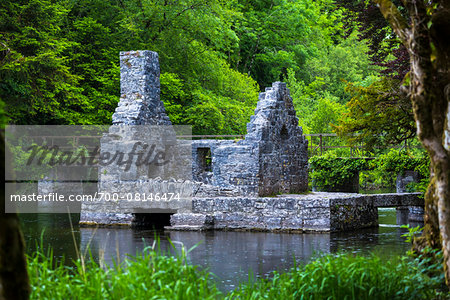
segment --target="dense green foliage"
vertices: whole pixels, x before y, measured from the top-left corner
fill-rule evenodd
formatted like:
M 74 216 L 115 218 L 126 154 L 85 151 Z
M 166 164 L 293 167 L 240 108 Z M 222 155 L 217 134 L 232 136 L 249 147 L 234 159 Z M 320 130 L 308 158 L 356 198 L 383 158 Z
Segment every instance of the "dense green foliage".
M 326 190 L 341 185 L 354 176 L 358 172 L 365 170 L 363 174 L 360 173 L 360 185 L 367 189 L 372 185 L 372 188 L 391 188 L 395 187 L 395 179 L 397 175 L 409 170 L 418 172 L 421 181 L 418 183 L 411 183 L 409 187 L 410 191 L 424 192 L 429 182 L 430 173 L 429 170 L 430 161 L 423 151 L 408 152 L 397 149 L 390 149 L 390 150 L 378 156 L 372 160 L 367 160 L 363 158 L 339 158 L 335 152 L 330 151 L 321 156 L 316 156 L 309 158 L 310 168 L 309 178 L 311 179 L 313 186 L 321 190 Z
M 351 178 L 358 172 L 368 167 L 368 164 L 366 160 L 362 158 L 339 158 L 332 152 L 328 152 L 324 155 L 311 157 L 309 161 L 310 167 L 310 179 L 312 182 L 313 186 L 321 190 L 326 190 L 330 188 L 342 185 Z
M 119 96 L 119 51 L 147 49 L 159 52 L 161 68 L 161 97 L 174 124 L 191 124 L 196 134 L 245 134 L 245 126 L 254 110 L 259 90 L 278 80 L 288 81 L 301 122 L 307 132 L 331 132 L 330 124 L 336 122 L 350 96 L 345 90 L 344 80 L 359 83 L 375 72 L 370 68 L 365 42 L 359 42 L 354 28 L 343 28 L 342 17 L 345 11 L 330 0 L 220 1 L 189 0 L 167 1 L 115 0 L 111 1 L 89 0 L 4 0 L 0 5 L 0 100 L 5 103 L 9 123 L 18 124 L 109 124 Z
M 224 122 L 218 125 L 211 121 L 207 125 L 225 133 L 242 132 L 245 122 L 235 124 L 234 118 L 247 119 L 251 113 L 257 97 L 257 85 L 251 78 L 230 68 L 222 54 L 236 43 L 236 36 L 230 28 L 232 19 L 237 12 L 228 9 L 226 5 L 217 1 L 179 1 L 172 3 L 129 1 L 101 1 L 97 0 L 59 1 L 34 0 L 30 1 L 3 1 L 0 7 L 0 31 L 4 33 L 1 40 L 0 75 L 1 80 L 0 99 L 6 103 L 10 122 L 18 124 L 109 124 L 119 96 L 119 51 L 134 49 L 149 49 L 160 53 L 162 95 L 174 123 L 190 123 L 198 130 L 198 118 L 191 117 L 200 111 L 217 111 Z
M 373 167 L 381 170 L 382 171 L 392 171 L 397 173 L 401 173 L 407 170 L 413 170 L 418 172 L 422 177 L 429 178 L 429 165 L 430 163 L 428 158 L 423 152 L 415 153 L 409 153 L 405 151 L 401 151 L 397 149 L 391 149 L 384 154 L 380 155 L 377 159 L 372 162 Z
M 347 82 L 351 82 L 357 85 L 365 85 L 369 81 L 373 80 L 376 70 L 370 66 L 368 57 L 366 53 L 368 49 L 365 43 L 358 41 L 355 33 L 344 39 L 341 39 L 327 47 L 327 51 L 318 52 L 316 56 L 312 56 L 307 59 L 303 67 L 302 72 L 291 69 L 286 70 L 288 75 L 286 80 L 290 88 L 299 119 L 305 133 L 330 133 L 334 130 L 331 124 L 338 124 L 338 121 L 347 110 L 345 105 L 351 98 L 351 93 L 346 90 Z M 308 74 L 308 76 L 300 76 L 303 74 Z
M 378 177 L 387 177 L 389 173 L 394 174 L 402 174 L 403 172 L 408 170 L 417 172 L 420 180 L 418 183 L 410 183 L 407 188 L 412 192 L 421 192 L 425 193 L 430 181 L 430 162 L 429 158 L 423 150 L 415 153 L 412 152 L 400 151 L 396 149 L 392 149 L 389 151 L 379 156 L 373 163 Z
M 346 298 L 351 299 L 429 299 L 437 295 L 443 281 L 441 263 L 437 263 L 428 256 L 415 259 L 404 257 L 396 261 L 385 261 L 374 255 L 368 257 L 354 256 L 350 254 L 329 255 L 319 258 L 304 266 L 300 266 L 281 274 L 276 272 L 268 279 L 260 279 L 246 283 L 226 295 L 218 291 L 210 275 L 186 263 L 186 251 L 177 257 L 165 256 L 152 247 L 148 247 L 142 254 L 130 257 L 125 261 L 112 267 L 103 266 L 90 260 L 86 262 L 78 260 L 73 268 L 53 262 L 51 251 L 46 254 L 38 251 L 29 258 L 29 270 L 32 293 L 31 298 L 48 299 L 142 299 L 146 298 L 159 299 L 297 299 L 342 299 Z
M 1 1 L 0 6 L 0 30 L 2 34 L 0 38 L 0 100 L 5 102 L 9 118 L 14 122 L 33 124 L 46 123 L 46 124 L 83 122 L 81 112 L 89 108 L 89 101 L 80 95 L 80 89 L 77 85 L 79 77 L 70 70 L 67 59 L 64 54 L 74 43 L 65 38 L 61 33 L 61 27 L 67 14 L 67 10 L 62 4 L 44 0 L 40 1 Z
M 359 33 L 358 38 L 366 41 L 369 48 L 368 54 L 372 64 L 378 68 L 378 76 L 362 85 L 349 82 L 347 89 L 352 95 L 352 100 L 347 103 L 348 113 L 342 116 L 339 121 L 339 126 L 335 127 L 337 133 L 352 144 L 363 142 L 368 150 L 373 150 L 377 146 L 386 146 L 386 144 L 396 144 L 413 139 L 416 133 L 416 126 L 412 110 L 412 106 L 406 88 L 409 84 L 409 75 L 410 63 L 409 52 L 397 37 L 381 13 L 377 3 L 373 1 L 362 1 L 342 0 L 337 1 L 338 5 L 346 9 L 345 22 L 347 26 L 357 26 Z M 402 8 L 401 13 L 407 15 L 407 8 Z M 395 5 L 401 5 L 402 1 L 394 0 Z
M 339 125 L 334 127 L 339 136 L 351 144 L 364 142 L 366 149 L 373 150 L 375 146 L 385 146 L 388 144 L 396 145 L 406 140 L 411 140 L 415 135 L 416 131 L 411 102 L 405 94 L 399 90 L 400 80 L 386 78 L 376 81 L 367 87 L 349 84 L 347 88 L 353 95 L 352 99 L 347 103 L 348 112 L 340 117 L 339 121 Z

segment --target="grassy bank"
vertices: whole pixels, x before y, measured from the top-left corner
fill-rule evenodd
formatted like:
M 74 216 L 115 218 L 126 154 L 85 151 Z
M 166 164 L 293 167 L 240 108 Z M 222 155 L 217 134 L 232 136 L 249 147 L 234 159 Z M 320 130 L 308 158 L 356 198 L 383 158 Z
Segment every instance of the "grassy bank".
M 421 260 L 402 257 L 395 261 L 384 261 L 374 255 L 367 257 L 356 256 L 349 254 L 328 255 L 317 259 L 306 265 L 297 267 L 285 273 L 274 273 L 270 279 L 262 279 L 247 282 L 228 294 L 224 294 L 217 289 L 211 275 L 187 263 L 185 251 L 177 257 L 166 256 L 154 247 L 147 247 L 141 255 L 131 257 L 123 262 L 107 267 L 90 260 L 78 260 L 73 268 L 53 261 L 51 252 L 45 254 L 38 251 L 29 258 L 29 271 L 32 288 L 32 299 L 225 299 L 371 299 L 432 299 L 438 296 L 437 292 L 442 286 L 443 276 L 439 262 L 432 264 L 430 260 Z
M 339 254 L 337 255 L 328 255 L 315 260 L 305 266 L 282 274 L 274 273 L 272 279 L 260 280 L 252 284 L 243 285 L 238 289 L 230 293 L 229 297 L 233 299 L 257 299 L 261 298 L 270 299 L 432 299 L 436 297 L 443 281 L 443 277 L 440 264 L 431 264 L 427 261 L 414 260 L 407 257 L 400 258 L 396 261 L 385 261 L 374 255 L 368 257 L 356 256 L 349 254 Z

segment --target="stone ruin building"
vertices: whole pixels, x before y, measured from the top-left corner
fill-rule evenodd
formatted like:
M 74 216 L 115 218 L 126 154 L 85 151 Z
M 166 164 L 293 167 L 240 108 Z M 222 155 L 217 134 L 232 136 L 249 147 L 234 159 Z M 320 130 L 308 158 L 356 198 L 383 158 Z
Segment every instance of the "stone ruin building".
M 156 145 L 155 152 L 163 153 L 168 159 L 166 164 L 98 164 L 98 193 L 108 194 L 113 198 L 81 203 L 80 225 L 107 225 L 150 226 L 179 230 L 225 229 L 311 231 L 339 231 L 378 226 L 378 207 L 397 207 L 406 211 L 413 207 L 423 207 L 423 200 L 418 198 L 418 194 L 398 194 L 372 195 L 329 193 L 305 193 L 308 184 L 307 161 L 307 142 L 298 123 L 292 101 L 285 83 L 276 82 L 259 95 L 259 100 L 254 114 L 247 125 L 247 134 L 243 140 L 189 140 L 185 138 L 190 132 L 171 124 L 160 97 L 159 66 L 157 53 L 149 51 L 132 51 L 120 53 L 121 77 L 121 95 L 119 104 L 113 116 L 113 124 L 101 139 L 99 160 L 115 152 L 133 152 L 135 162 L 144 157 L 144 146 Z M 166 193 L 177 192 L 182 196 L 176 201 L 127 201 L 127 195 L 137 194 Z
M 182 190 L 187 198 L 190 190 L 194 200 L 203 197 L 262 197 L 306 192 L 308 186 L 307 159 L 307 142 L 299 126 L 292 100 L 285 83 L 276 82 L 259 95 L 259 99 L 255 112 L 247 126 L 247 134 L 243 140 L 196 140 L 181 142 L 184 148 L 189 147 L 192 159 L 191 174 L 183 174 L 182 179 L 168 176 L 161 178 L 162 168 L 153 173 L 143 167 L 133 167 L 125 173 L 123 168 L 115 165 L 99 167 L 99 178 L 98 191 L 106 193 L 149 192 L 153 191 L 156 183 L 163 181 L 171 182 L 173 188 Z M 130 148 L 137 141 L 146 142 L 149 138 L 158 140 L 168 147 L 178 142 L 160 97 L 160 71 L 157 53 L 149 51 L 120 52 L 121 88 L 120 101 L 113 116 L 113 124 L 101 140 L 101 151 Z M 167 204 L 131 203 L 127 201 L 82 203 L 81 224 L 128 224 L 139 223 L 137 211 L 152 214 L 160 212 L 180 215 L 192 213 L 192 200 L 179 204 Z M 133 129 L 139 125 L 156 126 L 165 130 L 149 135 Z M 172 223 L 177 218 L 172 216 Z

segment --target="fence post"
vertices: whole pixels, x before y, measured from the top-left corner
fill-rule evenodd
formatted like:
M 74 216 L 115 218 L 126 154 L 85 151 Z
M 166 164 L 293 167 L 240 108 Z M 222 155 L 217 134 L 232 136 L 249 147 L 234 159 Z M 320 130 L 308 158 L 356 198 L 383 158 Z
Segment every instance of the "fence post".
M 320 151 L 322 157 L 323 154 L 323 148 L 322 139 L 322 135 L 320 134 L 319 138 L 320 136 Z

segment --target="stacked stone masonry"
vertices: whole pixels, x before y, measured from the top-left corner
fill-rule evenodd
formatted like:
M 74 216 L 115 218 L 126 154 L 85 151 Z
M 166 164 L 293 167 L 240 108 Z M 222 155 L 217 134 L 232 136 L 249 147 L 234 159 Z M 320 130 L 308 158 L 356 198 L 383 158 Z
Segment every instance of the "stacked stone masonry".
M 119 104 L 113 116 L 113 124 L 101 140 L 100 156 L 103 152 L 128 151 L 137 143 L 160 144 L 173 163 L 192 156 L 192 164 L 185 175 L 179 176 L 170 172 L 170 166 L 153 170 L 144 165 L 138 166 L 132 165 L 128 170 L 116 165 L 100 166 L 98 174 L 98 192 L 117 194 L 163 192 L 173 190 L 182 191 L 184 202 L 162 202 L 96 201 L 82 204 L 80 223 L 86 225 L 134 225 L 137 213 L 171 213 L 170 229 L 187 230 L 221 229 L 323 231 L 335 231 L 377 226 L 377 208 L 389 198 L 390 204 L 402 205 L 410 202 L 416 206 L 423 206 L 416 195 L 408 194 L 386 197 L 331 193 L 318 193 L 298 195 L 307 191 L 308 183 L 308 171 L 307 142 L 298 123 L 292 99 L 285 83 L 276 82 L 259 95 L 259 100 L 254 114 L 247 125 L 247 135 L 240 141 L 220 140 L 178 141 L 160 96 L 158 53 L 148 51 L 120 52 L 121 86 L 121 95 Z M 135 129 L 142 125 L 159 127 L 149 133 Z M 188 155 L 180 153 L 180 144 L 187 149 Z
M 260 94 L 256 110 L 247 126 L 247 134 L 244 139 L 237 142 L 230 141 L 208 140 L 193 141 L 193 161 L 194 179 L 223 188 L 236 189 L 244 196 L 270 196 L 285 193 L 300 193 L 306 191 L 308 186 L 308 174 L 307 143 L 298 122 L 290 95 L 285 83 L 275 82 L 271 88 Z M 205 155 L 210 155 L 211 167 L 205 166 Z
M 420 193 L 370 195 L 319 192 L 302 195 L 282 195 L 275 197 L 228 197 L 198 198 L 194 199 L 192 213 L 184 214 L 176 214 L 172 216 L 172 230 L 208 230 L 212 229 L 229 230 L 263 230 L 270 231 L 277 230 L 310 232 L 314 231 L 325 232 L 343 231 L 378 226 L 378 207 L 417 206 L 423 205 L 423 199 L 419 198 Z
M 120 70 L 121 94 L 119 103 L 113 115 L 112 123 L 116 125 L 124 124 L 127 125 L 171 125 L 170 120 L 166 113 L 164 105 L 160 98 L 160 70 L 157 52 L 147 51 L 129 51 L 120 53 Z

